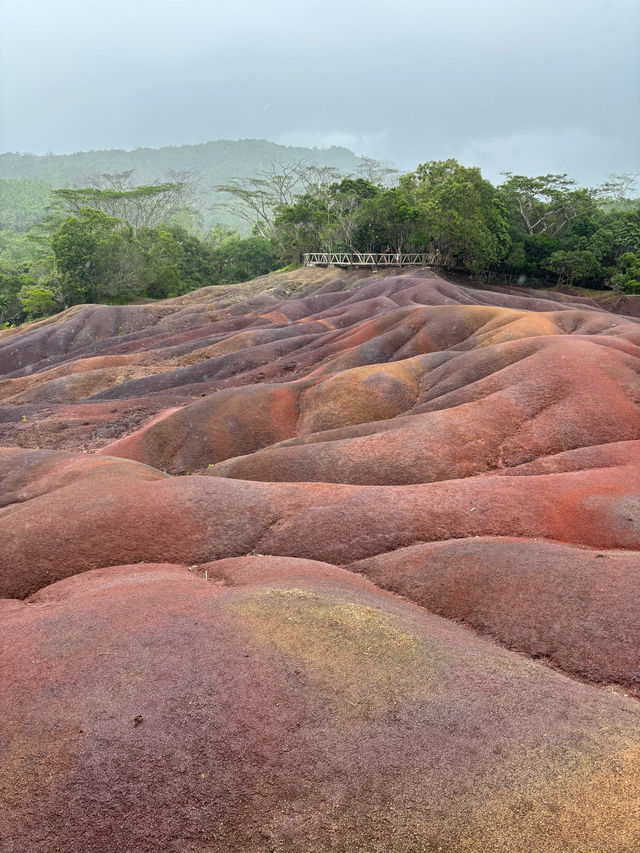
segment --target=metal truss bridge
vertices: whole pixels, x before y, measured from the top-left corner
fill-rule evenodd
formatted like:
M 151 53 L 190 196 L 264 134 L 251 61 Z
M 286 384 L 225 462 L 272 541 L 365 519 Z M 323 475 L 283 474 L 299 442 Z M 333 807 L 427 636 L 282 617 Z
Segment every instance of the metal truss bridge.
M 436 255 L 431 253 L 397 253 L 393 252 L 377 253 L 364 252 L 360 253 L 334 252 L 313 252 L 304 254 L 304 266 L 368 267 L 375 268 L 382 267 L 427 266 L 433 264 L 437 261 Z

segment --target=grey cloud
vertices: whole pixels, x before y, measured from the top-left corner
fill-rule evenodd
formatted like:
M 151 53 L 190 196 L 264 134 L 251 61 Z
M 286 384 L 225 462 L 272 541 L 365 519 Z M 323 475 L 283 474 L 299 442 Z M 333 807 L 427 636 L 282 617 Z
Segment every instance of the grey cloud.
M 258 137 L 299 144 L 341 143 L 408 168 L 425 159 L 453 156 L 481 166 L 494 180 L 501 169 L 533 172 L 568 171 L 584 182 L 594 182 L 610 171 L 638 171 L 640 60 L 636 45 L 640 21 L 640 6 L 634 1 L 543 0 L 535 4 L 502 0 L 478 2 L 407 0 L 260 2 L 256 0 L 162 2 L 110 0 L 4 1 L 2 58 L 2 150 L 47 151 L 176 144 L 219 138 Z

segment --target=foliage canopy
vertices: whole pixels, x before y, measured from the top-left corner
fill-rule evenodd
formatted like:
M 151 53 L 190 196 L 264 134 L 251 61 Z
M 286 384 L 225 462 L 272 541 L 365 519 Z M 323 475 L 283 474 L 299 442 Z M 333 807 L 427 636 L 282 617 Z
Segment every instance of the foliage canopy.
M 627 292 L 640 292 L 640 205 L 630 197 L 634 176 L 614 176 L 600 189 L 579 188 L 566 174 L 531 177 L 508 174 L 498 188 L 482 177 L 480 170 L 449 160 L 424 162 L 413 171 L 394 180 L 386 167 L 369 160 L 359 174 L 346 175 L 311 162 L 275 163 L 252 178 L 239 178 L 218 186 L 229 208 L 252 229 L 252 236 L 243 238 L 236 230 L 220 223 L 203 236 L 202 221 L 187 204 L 193 189 L 188 175 L 176 176 L 170 182 L 134 185 L 131 171 L 101 175 L 100 185 L 51 190 L 44 184 L 37 191 L 52 200 L 52 215 L 26 229 L 33 190 L 19 181 L 3 181 L 16 200 L 16 215 L 0 233 L 0 323 L 15 323 L 86 301 L 126 302 L 142 298 L 169 298 L 209 284 L 227 284 L 259 276 L 290 262 L 299 262 L 306 251 L 426 252 L 445 268 L 563 284 L 613 288 Z

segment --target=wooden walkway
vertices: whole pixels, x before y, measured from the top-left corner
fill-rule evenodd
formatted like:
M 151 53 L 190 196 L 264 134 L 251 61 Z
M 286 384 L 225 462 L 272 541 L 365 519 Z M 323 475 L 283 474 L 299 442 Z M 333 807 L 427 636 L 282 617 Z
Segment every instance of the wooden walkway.
M 405 254 L 392 252 L 386 253 L 373 253 L 318 252 L 304 254 L 304 266 L 373 267 L 427 266 L 436 262 L 436 255 L 428 253 L 415 253 Z

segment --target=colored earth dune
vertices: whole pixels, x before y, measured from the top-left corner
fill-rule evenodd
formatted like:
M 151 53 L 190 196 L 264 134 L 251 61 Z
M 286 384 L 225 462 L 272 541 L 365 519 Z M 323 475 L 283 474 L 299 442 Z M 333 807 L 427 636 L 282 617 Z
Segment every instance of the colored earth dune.
M 640 300 L 564 293 L 455 284 L 422 269 L 394 276 L 328 269 L 276 274 L 241 285 L 205 289 L 165 302 L 126 306 L 77 306 L 53 318 L 0 334 L 0 853 L 224 853 L 230 851 L 377 853 L 630 853 L 640 847 Z

